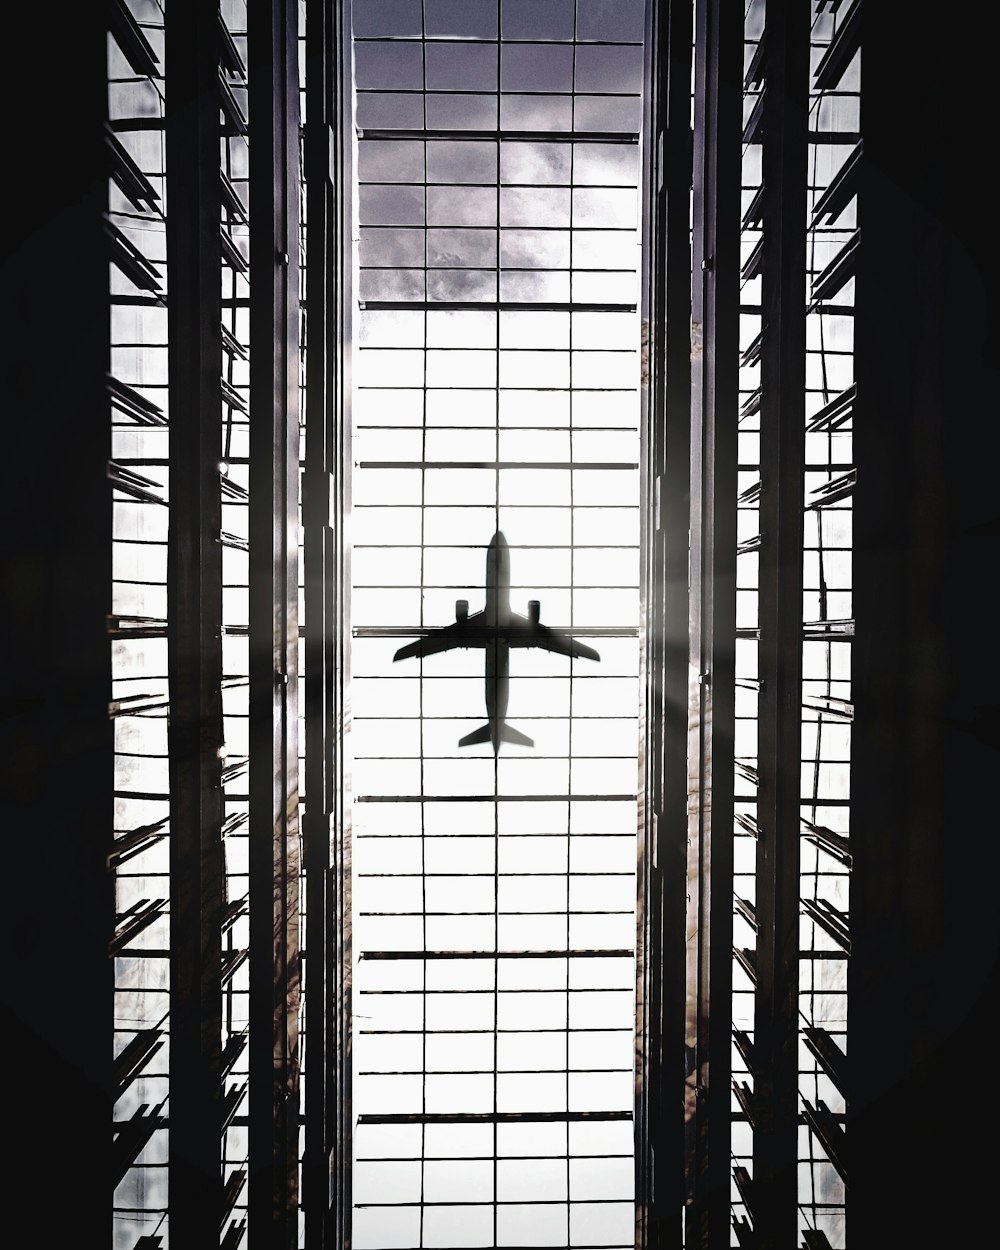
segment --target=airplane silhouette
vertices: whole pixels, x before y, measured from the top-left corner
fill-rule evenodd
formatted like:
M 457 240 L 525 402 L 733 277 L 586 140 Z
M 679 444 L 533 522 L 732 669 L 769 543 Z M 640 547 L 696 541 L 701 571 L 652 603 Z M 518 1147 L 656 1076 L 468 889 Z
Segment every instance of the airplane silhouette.
M 540 601 L 529 600 L 527 618 L 511 612 L 509 602 L 510 585 L 508 545 L 502 532 L 497 531 L 488 545 L 486 564 L 486 604 L 484 610 L 469 616 L 467 600 L 456 600 L 454 623 L 433 630 L 430 634 L 400 648 L 394 655 L 394 660 L 434 654 L 455 648 L 482 647 L 485 651 L 485 696 L 488 722 L 459 740 L 459 747 L 491 742 L 496 756 L 503 741 L 533 747 L 533 740 L 505 722 L 509 688 L 509 651 L 511 647 L 538 647 L 567 656 L 600 660 L 597 650 L 572 639 L 565 632 L 540 624 Z

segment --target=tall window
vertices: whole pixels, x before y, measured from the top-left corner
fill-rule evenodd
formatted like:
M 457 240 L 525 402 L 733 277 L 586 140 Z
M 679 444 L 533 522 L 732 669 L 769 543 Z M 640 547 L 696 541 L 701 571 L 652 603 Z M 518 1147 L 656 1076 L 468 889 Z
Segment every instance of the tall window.
M 422 0 L 354 0 L 353 20 L 357 192 L 353 348 L 353 648 L 354 1246 L 626 1245 L 633 1245 L 633 1070 L 639 675 L 639 194 L 644 18 L 643 0 Z M 578 659 L 536 648 L 511 649 L 507 725 L 533 743 L 458 743 L 487 720 L 484 649 L 468 648 L 395 660 L 396 652 L 438 628 L 485 608 L 488 552 L 501 533 L 508 547 L 511 611 L 555 626 L 600 655 Z
M 109 709 L 114 725 L 113 840 L 107 863 L 114 880 L 115 933 L 108 950 L 115 962 L 113 995 L 115 1127 L 113 1224 L 115 1244 L 130 1246 L 147 1236 L 154 1245 L 167 1228 L 170 901 L 169 844 L 170 787 L 168 774 L 167 543 L 170 510 L 167 339 L 166 151 L 162 127 L 165 109 L 163 12 L 153 4 L 144 7 L 141 25 L 127 5 L 116 6 L 107 63 L 110 170 L 107 233 L 111 242 L 109 332 L 111 425 L 109 475 L 113 488 L 113 579 L 108 626 L 111 637 L 113 685 Z
M 741 1245 L 752 1230 L 767 1241 L 779 1221 L 812 1248 L 846 1245 L 846 1054 L 849 923 L 853 601 L 852 564 L 855 273 L 859 241 L 856 210 L 859 159 L 860 5 L 816 3 L 808 27 L 787 23 L 784 9 L 754 0 L 746 6 L 741 305 L 736 687 L 736 809 L 734 874 L 733 1076 L 734 1236 Z M 791 45 L 790 101 L 781 117 L 768 111 L 780 90 L 783 48 Z M 790 263 L 767 248 L 770 238 L 804 239 L 801 254 Z M 782 691 L 790 708 L 802 690 L 799 723 L 781 719 L 775 692 Z M 799 788 L 775 799 L 781 778 L 798 774 Z M 795 155 L 783 164 L 777 153 L 782 130 Z M 803 348 L 795 360 L 780 355 L 789 341 Z M 783 211 L 802 194 L 802 219 Z

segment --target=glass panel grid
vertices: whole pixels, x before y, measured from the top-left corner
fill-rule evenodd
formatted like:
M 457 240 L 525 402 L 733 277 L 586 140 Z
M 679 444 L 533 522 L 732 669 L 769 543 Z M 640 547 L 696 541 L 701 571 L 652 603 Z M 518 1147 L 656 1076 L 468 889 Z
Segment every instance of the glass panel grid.
M 359 1246 L 630 1245 L 633 1239 L 632 1085 L 638 679 L 638 112 L 642 57 L 642 4 L 625 5 L 615 31 L 601 30 L 598 6 L 452 5 L 428 2 L 409 11 L 413 27 L 387 26 L 384 6 L 354 3 L 360 307 L 355 320 L 352 727 L 354 765 L 355 1129 L 353 1244 Z M 484 652 L 471 647 L 394 663 L 398 647 L 483 606 L 487 548 L 498 530 L 509 542 L 510 610 L 526 617 L 539 600 L 546 621 L 599 650 L 600 663 L 519 647 L 512 653 L 508 722 L 534 745 L 456 745 L 484 720 Z
M 799 1091 L 805 1122 L 800 1128 L 800 1226 L 824 1233 L 831 1247 L 846 1246 L 846 1177 L 842 1174 L 845 1101 L 842 1078 L 829 1058 L 847 1051 L 847 986 L 849 951 L 849 824 L 851 735 L 852 543 L 854 331 L 854 281 L 849 257 L 856 244 L 856 201 L 849 177 L 859 138 L 860 53 L 856 53 L 836 85 L 810 91 L 807 283 L 811 297 L 807 312 L 804 591 L 802 774 L 803 826 L 800 885 L 803 907 L 799 1010 L 801 1023 Z M 844 27 L 852 5 L 816 13 L 811 39 L 814 84 L 825 54 Z
M 111 714 L 114 722 L 114 786 L 113 839 L 108 862 L 114 878 L 116 929 L 111 949 L 114 960 L 115 1185 L 112 1220 L 115 1245 L 132 1247 L 142 1236 L 161 1237 L 167 1232 L 167 1188 L 169 1080 L 169 790 L 167 760 L 167 540 L 169 496 L 167 404 L 166 243 L 164 208 L 165 154 L 162 130 L 142 123 L 164 117 L 162 8 L 151 3 L 125 15 L 121 27 L 132 17 L 151 56 L 140 73 L 114 36 L 108 39 L 108 114 L 110 125 L 109 231 L 112 239 L 110 275 L 111 415 L 109 476 L 113 486 L 113 564 L 109 626 L 112 652 Z
M 238 1245 L 247 1225 L 248 1119 L 250 992 L 249 940 L 249 598 L 250 310 L 249 145 L 246 127 L 231 123 L 222 128 L 220 158 L 224 186 L 222 224 L 223 424 L 221 478 L 222 484 L 223 662 L 224 816 L 222 849 L 225 874 L 224 916 L 222 942 L 223 974 L 222 1048 L 234 1056 L 223 1076 L 223 1095 L 231 1115 L 223 1134 L 222 1158 L 227 1197 L 224 1230 L 227 1240 Z M 243 66 L 248 65 L 246 0 L 227 0 L 220 12 Z M 245 116 L 248 108 L 249 75 L 233 61 L 224 67 L 227 86 Z
M 759 268 L 755 262 L 762 244 L 760 215 L 752 210 L 762 194 L 759 143 L 745 141 L 743 146 L 740 317 L 740 362 L 738 428 L 736 622 L 736 653 L 733 887 L 734 895 L 732 994 L 732 1116 L 731 1245 L 737 1245 L 740 1231 L 746 1236 L 751 1217 L 747 1199 L 753 1171 L 753 1127 L 743 1103 L 753 1097 L 753 1077 L 748 1060 L 754 1031 L 756 931 L 755 927 L 759 681 L 759 572 L 761 468 L 760 463 L 760 346 L 762 330 Z M 749 68 L 757 54 L 763 30 L 764 5 L 750 1 L 745 7 L 744 68 Z M 746 81 L 743 116 L 745 127 L 760 103 L 760 82 Z
M 126 261 L 112 266 L 112 466 L 114 474 L 115 543 L 111 622 L 114 660 L 112 701 L 116 738 L 114 870 L 119 927 L 116 942 L 115 1028 L 121 1092 L 114 1111 L 119 1147 L 128 1135 L 120 1127 L 136 1113 L 149 1115 L 154 1129 L 115 1189 L 115 1244 L 130 1247 L 146 1236 L 158 1245 L 167 1235 L 170 902 L 167 641 L 167 542 L 169 514 L 169 422 L 167 352 L 164 105 L 166 86 L 162 5 L 142 3 L 129 9 L 140 40 L 150 44 L 155 72 L 139 75 L 113 39 L 109 41 L 109 110 L 113 159 L 110 221 L 126 241 L 112 252 Z M 248 873 L 246 848 L 248 727 L 248 583 L 249 325 L 248 146 L 242 118 L 246 111 L 246 4 L 227 0 L 220 14 L 234 54 L 223 57 L 224 99 L 219 165 L 223 180 L 221 296 L 223 334 L 220 417 L 224 459 L 219 467 L 222 501 L 224 787 L 221 1048 L 225 1130 L 218 1157 L 227 1195 L 225 1220 L 220 1235 L 229 1246 L 239 1245 L 246 1225 L 248 954 Z M 128 264 L 129 247 L 140 259 Z
M 803 684 L 801 738 L 800 954 L 798 1076 L 799 1230 L 821 1233 L 832 1248 L 846 1245 L 842 1140 L 846 1108 L 838 1059 L 846 1052 L 850 858 L 849 841 L 851 723 L 853 716 L 850 651 L 854 630 L 851 585 L 853 458 L 851 440 L 854 400 L 852 246 L 856 246 L 856 202 L 850 172 L 859 139 L 860 54 L 856 53 L 835 87 L 812 87 L 809 105 L 806 352 L 803 581 Z M 757 709 L 760 677 L 757 660 L 760 467 L 760 211 L 760 136 L 751 125 L 764 81 L 750 73 L 764 32 L 764 4 L 754 2 L 746 10 L 742 255 L 737 604 L 737 646 L 733 1006 L 733 1128 L 732 1245 L 738 1246 L 753 1218 L 746 1199 L 753 1169 L 752 1074 L 755 980 Z M 851 6 L 816 6 L 811 41 L 813 76 L 851 10 Z

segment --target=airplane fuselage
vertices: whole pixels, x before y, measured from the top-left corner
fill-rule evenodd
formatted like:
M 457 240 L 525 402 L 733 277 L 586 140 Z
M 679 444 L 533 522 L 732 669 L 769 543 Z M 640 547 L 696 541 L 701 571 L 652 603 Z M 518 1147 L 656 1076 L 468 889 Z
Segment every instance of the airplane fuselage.
M 485 697 L 487 716 L 494 753 L 498 752 L 505 720 L 509 694 L 509 642 L 497 633 L 485 647 Z M 487 627 L 498 631 L 508 626 L 510 619 L 509 593 L 510 587 L 508 546 L 502 533 L 497 532 L 491 541 L 487 554 L 485 621 Z
M 503 628 L 509 624 L 510 616 L 509 594 L 510 588 L 509 557 L 508 545 L 502 533 L 498 532 L 493 536 L 487 551 L 485 621 L 488 626 Z

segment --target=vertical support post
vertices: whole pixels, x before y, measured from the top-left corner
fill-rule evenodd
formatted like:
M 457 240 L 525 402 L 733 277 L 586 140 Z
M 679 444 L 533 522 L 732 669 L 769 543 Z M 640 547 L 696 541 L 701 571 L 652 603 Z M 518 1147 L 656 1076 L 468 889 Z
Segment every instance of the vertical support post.
M 645 265 L 649 287 L 644 293 L 646 348 L 643 424 L 643 572 L 645 701 L 640 789 L 646 800 L 639 814 L 644 846 L 640 873 L 637 1092 L 638 1144 L 636 1154 L 637 1239 L 650 1248 L 680 1244 L 683 1197 L 684 946 L 687 819 L 686 806 L 686 733 L 688 645 L 688 565 L 690 414 L 690 246 L 692 5 L 681 2 L 649 6 L 647 81 L 649 136 L 644 165 L 646 186 Z
M 740 12 L 722 0 L 700 0 L 696 7 L 693 191 L 691 408 L 692 412 L 690 606 L 692 661 L 689 686 L 688 879 L 686 1043 L 689 1058 L 685 1096 L 687 1213 L 684 1244 L 690 1249 L 729 1244 L 730 1158 L 733 826 L 737 442 L 739 309 L 740 156 L 742 21 Z
M 761 393 L 761 534 L 759 586 L 759 781 L 756 909 L 758 922 L 754 1035 L 754 1230 L 761 1250 L 774 1250 L 794 1244 L 797 1231 L 797 1017 L 799 933 L 799 859 L 802 656 L 802 588 L 805 347 L 805 250 L 809 41 L 810 9 L 794 0 L 769 0 L 767 7 L 762 165 L 763 211 Z
M 166 107 L 167 147 L 170 176 L 167 239 L 169 277 L 170 529 L 168 550 L 171 935 L 170 1098 L 170 1228 L 173 1241 L 191 1249 L 218 1246 L 222 1213 L 221 934 L 224 882 L 221 834 L 223 807 L 220 752 L 222 745 L 222 586 L 220 462 L 221 293 L 219 139 L 219 17 L 215 5 L 172 7 L 166 19 L 166 63 L 171 69 Z
M 111 1239 L 112 1026 L 113 964 L 107 953 L 115 922 L 112 880 L 105 861 L 113 830 L 113 731 L 109 713 L 112 645 L 105 626 L 112 593 L 112 490 L 106 474 L 109 455 L 109 260 L 103 228 L 108 202 L 103 126 L 107 118 L 107 27 L 102 10 L 72 5 L 44 24 L 45 77 L 60 100 L 57 151 L 51 144 L 53 131 L 26 123 L 24 105 L 33 88 L 24 61 L 40 48 L 39 14 L 14 5 L 4 15 L 0 81 L 7 188 L 0 254 L 0 348 L 5 416 L 0 597 L 4 661 L 0 757 L 6 852 L 1 920 L 6 963 L 0 1013 L 8 1060 L 4 1115 L 13 1137 L 4 1176 L 11 1202 L 39 1217 L 53 1201 L 51 1159 L 60 1157 L 57 1200 L 85 1244 L 108 1245 Z
M 252 174 L 250 182 L 250 469 L 249 474 L 250 620 L 250 1106 L 249 1229 L 251 1244 L 292 1248 L 298 1244 L 299 1030 L 300 968 L 299 943 L 298 627 L 299 433 L 299 195 L 298 6 L 295 0 L 271 0 L 271 4 L 251 6 L 247 15 Z
M 345 355 L 345 321 L 350 292 L 348 141 L 344 127 L 351 114 L 344 70 L 344 14 L 341 0 L 308 0 L 306 12 L 306 123 L 304 141 L 307 229 L 306 262 L 306 404 L 303 490 L 305 633 L 305 775 L 307 802 L 302 822 L 306 892 L 306 1049 L 309 1075 L 306 1083 L 303 1188 L 307 1242 L 311 1245 L 347 1245 L 350 1219 L 350 1012 L 349 825 L 344 789 L 344 728 L 349 679 L 349 611 L 345 526 L 350 507 L 349 456 L 349 393 Z
M 852 1245 L 976 1243 L 981 1212 L 975 1197 L 996 1184 L 993 1152 L 975 1148 L 982 1127 L 998 1117 L 994 1017 L 998 990 L 996 891 L 1000 862 L 995 811 L 1000 673 L 996 661 L 995 577 L 999 524 L 995 475 L 1000 449 L 995 413 L 1000 367 L 997 310 L 998 254 L 993 234 L 994 206 L 976 118 L 992 108 L 991 41 L 972 39 L 948 21 L 921 14 L 901 23 L 882 7 L 865 4 L 861 56 L 861 126 L 864 144 L 858 199 L 861 244 L 857 277 L 856 353 L 859 407 L 856 427 L 854 700 L 848 1134 L 852 1154 L 847 1216 Z M 962 1193 L 926 1179 L 952 1174 L 958 1157 Z M 914 92 L 915 73 L 933 65 Z

